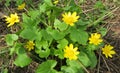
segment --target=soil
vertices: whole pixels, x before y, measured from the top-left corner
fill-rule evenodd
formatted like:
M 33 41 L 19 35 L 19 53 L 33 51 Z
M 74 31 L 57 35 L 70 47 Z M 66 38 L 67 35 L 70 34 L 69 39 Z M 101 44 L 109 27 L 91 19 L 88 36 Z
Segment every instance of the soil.
M 112 45 L 112 47 L 113 45 L 116 52 L 116 55 L 113 56 L 113 58 L 105 58 L 105 56 L 101 54 L 101 50 L 97 51 L 98 55 L 98 66 L 97 64 L 96 68 L 92 69 L 88 69 L 89 72 L 92 73 L 120 73 L 120 8 L 117 9 L 117 10 L 113 12 L 113 16 L 115 17 L 111 18 L 108 18 L 103 21 L 107 22 L 105 23 L 104 24 L 108 31 L 106 36 L 104 38 L 105 42 L 106 42 Z M 38 65 L 39 64 L 33 61 L 29 66 L 23 68 L 17 67 L 13 64 L 14 56 L 13 57 L 9 56 L 9 54 L 7 46 L 5 42 L 5 38 L 6 34 L 13 33 L 15 32 L 14 28 L 7 28 L 6 24 L 4 20 L 3 15 L 8 14 L 10 9 L 10 11 L 15 10 L 17 10 L 11 7 L 6 7 L 5 8 L 4 3 L 0 2 L 0 72 L 4 71 L 2 70 L 8 69 L 8 73 L 34 73 L 36 68 L 37 68 Z M 112 7 L 119 7 L 113 3 L 110 3 L 106 2 L 108 0 L 102 0 L 102 1 L 107 3 L 104 4 L 108 4 L 108 5 L 111 9 L 112 12 Z M 84 11 L 90 10 L 89 8 L 92 3 L 91 2 L 93 1 L 87 1 L 89 2 L 85 5 L 89 7 L 83 10 L 86 10 Z

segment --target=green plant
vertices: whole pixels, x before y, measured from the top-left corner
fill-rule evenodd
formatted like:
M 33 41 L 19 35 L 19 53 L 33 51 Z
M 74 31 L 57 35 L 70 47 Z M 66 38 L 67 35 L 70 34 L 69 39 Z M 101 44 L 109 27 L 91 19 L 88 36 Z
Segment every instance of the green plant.
M 14 3 L 15 1 L 17 6 L 23 3 L 24 0 L 4 0 L 6 1 L 5 5 L 8 6 L 10 5 L 10 1 L 11 3 L 13 1 Z
M 10 55 L 15 54 L 17 55 L 16 60 L 15 58 L 14 64 L 17 66 L 24 67 L 31 63 L 32 61 L 31 55 L 35 55 L 33 54 L 35 53 L 39 55 L 39 60 L 42 60 L 41 64 L 37 67 L 36 73 L 84 73 L 85 70 L 88 73 L 89 73 L 86 68 L 88 67 L 93 68 L 96 66 L 97 62 L 97 57 L 95 54 L 95 50 L 101 49 L 104 45 L 105 44 L 102 38 L 106 33 L 107 32 L 105 28 L 99 26 L 100 21 L 101 23 L 107 12 L 106 11 L 102 12 L 100 12 L 101 14 L 100 16 L 96 18 L 92 17 L 88 19 L 82 11 L 82 9 L 73 1 L 75 0 L 70 0 L 69 2 L 62 0 L 64 1 L 63 5 L 65 6 L 54 4 L 51 0 L 45 0 L 39 4 L 37 9 L 32 9 L 28 10 L 27 14 L 23 13 L 22 15 L 22 19 L 23 21 L 18 25 L 22 28 L 19 31 L 13 34 L 8 34 L 6 37 L 6 41 L 8 46 L 10 46 Z M 99 10 L 102 9 L 104 10 L 104 4 L 101 8 L 101 2 L 97 2 L 95 6 L 94 7 Z M 64 62 L 62 64 L 61 62 L 59 69 L 61 70 L 54 69 L 59 62 L 58 61 Z M 94 30 L 90 29 L 90 27 L 95 28 Z M 106 15 L 110 15 L 110 12 L 109 14 Z M 92 14 L 87 14 L 90 15 Z M 29 53 L 30 55 L 27 54 Z

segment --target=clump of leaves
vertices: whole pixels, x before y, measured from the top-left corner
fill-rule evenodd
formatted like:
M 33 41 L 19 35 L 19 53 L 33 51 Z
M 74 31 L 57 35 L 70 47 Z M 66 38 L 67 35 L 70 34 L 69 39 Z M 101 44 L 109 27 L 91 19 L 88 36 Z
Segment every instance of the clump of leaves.
M 85 70 L 88 73 L 89 73 L 86 68 L 91 67 L 89 68 L 93 68 L 96 66 L 97 62 L 97 57 L 95 54 L 95 50 L 101 49 L 104 45 L 105 44 L 102 38 L 106 33 L 106 29 L 102 27 L 98 28 L 96 27 L 99 27 L 99 22 L 101 22 L 104 17 L 106 12 L 103 12 L 103 16 L 93 19 L 92 17 L 88 19 L 83 16 L 86 16 L 79 7 L 73 0 L 68 1 L 70 2 L 64 1 L 63 2 L 64 7 L 62 6 L 61 1 L 56 4 L 50 0 L 45 0 L 39 4 L 37 9 L 32 9 L 28 10 L 27 14 L 25 13 L 22 14 L 22 20 L 23 20 L 20 24 L 21 30 L 13 34 L 8 34 L 6 37 L 6 41 L 8 45 L 9 47 L 10 45 L 10 55 L 15 54 L 17 55 L 16 60 L 15 58 L 14 64 L 17 66 L 24 67 L 31 63 L 33 61 L 32 60 L 31 55 L 37 54 L 36 56 L 40 58 L 38 59 L 42 61 L 36 70 L 36 73 L 84 73 Z M 101 2 L 97 2 L 94 6 L 98 10 L 102 9 L 104 10 L 105 9 Z M 61 63 L 60 68 L 60 70 L 56 70 L 55 68 L 58 63 L 59 65 L 58 59 L 62 61 L 64 61 L 67 63 Z M 88 31 L 89 27 L 93 28 L 91 27 L 97 28 L 92 31 Z M 25 41 L 21 41 L 21 39 L 23 40 Z M 30 55 L 27 53 L 32 54 Z M 106 53 L 109 54 L 109 52 Z

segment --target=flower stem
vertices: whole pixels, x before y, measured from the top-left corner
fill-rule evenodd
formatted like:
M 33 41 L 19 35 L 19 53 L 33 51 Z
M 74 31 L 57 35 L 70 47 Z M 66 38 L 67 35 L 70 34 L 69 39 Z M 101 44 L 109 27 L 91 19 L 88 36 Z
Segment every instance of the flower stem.
M 85 67 L 79 60 L 77 60 L 80 65 L 86 72 L 86 73 L 90 73 Z

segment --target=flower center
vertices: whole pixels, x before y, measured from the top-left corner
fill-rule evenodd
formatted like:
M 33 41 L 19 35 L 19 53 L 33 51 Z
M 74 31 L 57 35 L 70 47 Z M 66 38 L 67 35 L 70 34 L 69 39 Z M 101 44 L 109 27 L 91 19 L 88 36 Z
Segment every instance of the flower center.
M 17 21 L 16 20 L 16 17 L 14 17 L 10 20 L 13 22 Z
M 73 17 L 71 16 L 68 17 L 68 22 L 69 24 L 73 23 Z
M 107 54 L 111 53 L 110 52 L 110 50 L 109 49 L 105 49 L 105 51 L 103 51 Z
M 72 50 L 70 50 L 68 55 L 72 57 L 74 57 L 72 56 L 76 53 Z

